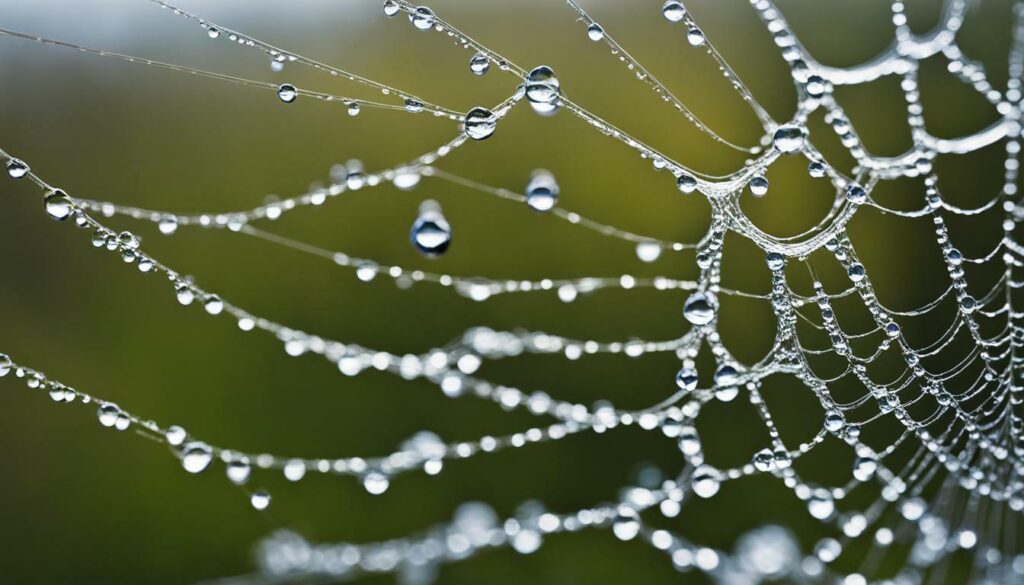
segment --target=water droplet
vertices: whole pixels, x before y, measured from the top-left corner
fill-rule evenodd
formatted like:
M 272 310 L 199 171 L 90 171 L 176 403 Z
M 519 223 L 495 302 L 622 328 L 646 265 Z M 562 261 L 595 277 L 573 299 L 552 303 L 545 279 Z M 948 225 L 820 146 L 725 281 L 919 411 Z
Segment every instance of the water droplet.
M 356 116 L 360 113 L 361 109 L 359 103 L 353 102 L 348 104 L 347 110 L 347 114 L 352 117 Z
M 715 386 L 722 387 L 727 387 L 736 385 L 739 380 L 739 373 L 735 367 L 726 364 L 719 367 L 715 372 L 713 377 Z
M 677 179 L 677 188 L 683 193 L 688 194 L 692 193 L 697 189 L 698 185 L 696 178 L 689 174 L 683 172 Z
M 183 443 L 187 436 L 187 432 L 181 426 L 171 426 L 165 430 L 165 438 L 168 444 L 172 446 L 178 446 Z
M 212 39 L 216 39 L 219 38 L 220 34 L 221 34 L 219 30 L 215 28 L 211 27 L 210 27 L 207 32 L 208 37 Z
M 822 520 L 829 518 L 833 513 L 835 509 L 834 501 L 827 491 L 819 490 L 814 492 L 808 501 L 808 512 L 815 518 Z
M 695 26 L 690 26 L 687 32 L 687 40 L 691 46 L 698 47 L 705 43 L 705 37 L 703 33 L 700 29 Z
M 191 304 L 194 299 L 194 294 L 191 288 L 188 285 L 182 284 L 177 287 L 175 292 L 177 300 L 180 304 L 186 306 Z
M 701 445 L 699 436 L 695 428 L 691 426 L 685 426 L 680 429 L 680 433 L 678 439 L 678 445 L 681 452 L 687 456 L 693 456 L 701 452 Z
M 757 175 L 751 178 L 748 185 L 752 195 L 758 197 L 762 197 L 767 194 L 769 185 L 767 178 L 762 175 Z
M 682 3 L 677 0 L 667 0 L 662 7 L 662 14 L 669 22 L 679 22 L 685 17 L 685 9 Z
M 9 176 L 14 179 L 20 179 L 27 175 L 30 170 L 29 165 L 18 159 L 10 159 L 6 166 Z
M 873 477 L 878 467 L 878 462 L 876 458 L 872 456 L 860 456 L 855 461 L 853 469 L 853 476 L 860 481 L 866 481 Z
M 400 10 L 399 4 L 394 0 L 385 0 L 383 7 L 383 11 L 386 16 L 390 18 L 396 16 Z
M 402 167 L 397 169 L 392 180 L 395 187 L 401 190 L 406 191 L 413 189 L 421 181 L 421 176 L 418 168 L 414 167 Z
M 278 87 L 277 94 L 281 101 L 285 103 L 291 103 L 295 101 L 298 96 L 298 91 L 295 86 L 288 84 L 283 84 Z
M 428 200 L 421 204 L 420 214 L 414 222 L 410 231 L 410 239 L 414 246 L 423 254 L 431 257 L 443 254 L 449 247 L 452 237 L 451 227 L 441 212 L 440 206 L 432 200 Z
M 226 467 L 226 474 L 229 480 L 236 485 L 240 485 L 247 482 L 251 474 L 251 466 L 248 458 L 235 459 L 229 462 Z
M 423 31 L 431 29 L 434 25 L 436 18 L 433 12 L 430 8 L 423 6 L 419 6 L 409 13 L 409 19 L 416 28 Z
M 678 372 L 676 376 L 676 384 L 681 390 L 690 391 L 696 389 L 698 382 L 698 374 L 697 370 L 691 367 L 683 367 Z
M 847 186 L 846 193 L 846 197 L 849 202 L 856 205 L 864 203 L 867 197 L 866 191 L 859 185 L 855 183 L 852 183 Z
M 637 257 L 643 262 L 651 263 L 655 261 L 660 257 L 662 250 L 661 245 L 657 242 L 646 241 L 637 243 L 636 248 Z
M 703 498 L 712 498 L 720 489 L 721 473 L 716 469 L 707 465 L 700 465 L 694 472 L 692 479 L 692 485 L 694 493 Z
M 271 501 L 271 496 L 268 492 L 260 490 L 251 494 L 250 498 L 250 502 L 253 508 L 261 511 L 267 509 Z
M 471 138 L 475 140 L 483 140 L 488 138 L 494 133 L 497 122 L 497 116 L 491 111 L 482 107 L 475 107 L 467 113 L 464 125 L 465 132 Z
M 705 325 L 711 322 L 715 318 L 716 304 L 713 296 L 712 296 L 699 291 L 692 293 L 686 301 L 683 308 L 683 315 L 692 325 Z
M 12 362 L 8 355 L 0 353 L 0 378 L 8 375 L 11 370 L 12 366 Z
M 631 540 L 637 536 L 640 530 L 640 524 L 638 515 L 633 509 L 627 508 L 622 508 L 614 519 L 612 527 L 614 535 L 620 540 L 625 541 Z
M 48 215 L 52 218 L 61 221 L 66 220 L 74 211 L 74 204 L 64 191 L 57 189 L 53 189 L 44 199 L 44 207 Z
M 778 252 L 769 252 L 766 256 L 766 263 L 771 271 L 780 271 L 785 267 L 786 257 L 782 254 Z
M 367 492 L 373 495 L 379 495 L 384 493 L 389 488 L 390 482 L 388 477 L 379 471 L 371 471 L 363 477 L 363 485 Z
M 117 238 L 118 244 L 122 249 L 133 250 L 138 249 L 141 244 L 139 238 L 132 233 L 124 230 L 123 232 L 119 233 Z
M 553 70 L 547 66 L 540 66 L 530 71 L 525 84 L 527 98 L 535 112 L 545 115 L 552 115 L 557 111 L 560 94 L 560 84 Z
M 589 25 L 587 29 L 587 34 L 589 39 L 593 41 L 601 41 L 604 37 L 604 30 L 598 23 L 594 22 Z
M 773 138 L 773 144 L 776 149 L 783 153 L 792 153 L 796 152 L 802 148 L 805 141 L 805 132 L 802 127 L 793 125 L 783 125 L 776 129 Z
M 838 433 L 843 429 L 846 423 L 843 413 L 837 409 L 832 408 L 826 411 L 825 418 L 825 429 L 833 433 Z
M 211 315 L 218 315 L 224 310 L 224 304 L 219 296 L 210 294 L 206 297 L 203 304 L 206 312 Z
M 469 66 L 472 73 L 476 75 L 481 76 L 488 72 L 490 65 L 490 61 L 486 54 L 477 51 L 471 58 L 469 62 Z
M 775 466 L 775 459 L 771 450 L 767 449 L 763 449 L 754 454 L 753 460 L 753 465 L 758 471 L 765 472 L 771 471 Z
M 808 173 L 810 177 L 815 178 L 821 178 L 825 176 L 826 172 L 826 165 L 822 161 L 814 160 L 809 163 L 808 168 Z
M 122 411 L 117 405 L 109 403 L 105 403 L 98 408 L 97 415 L 99 423 L 104 427 L 111 428 L 116 425 L 118 417 Z
M 528 206 L 535 211 L 542 212 L 548 211 L 556 205 L 559 194 L 559 188 L 554 177 L 549 171 L 542 169 L 538 169 L 533 171 L 529 182 L 526 189 L 526 201 Z
M 161 234 L 168 235 L 175 233 L 178 227 L 178 221 L 176 217 L 169 215 L 167 215 L 160 218 L 158 222 L 158 229 Z
M 211 448 L 204 443 L 198 442 L 193 442 L 185 445 L 182 451 L 181 458 L 183 468 L 190 473 L 197 474 L 205 470 L 210 464 L 213 458 Z
M 858 263 L 851 265 L 848 269 L 848 275 L 851 281 L 855 283 L 862 281 L 865 277 L 866 273 L 864 266 Z
M 305 476 L 307 469 L 305 462 L 300 459 L 291 459 L 286 462 L 283 468 L 283 474 L 287 480 L 294 482 L 300 481 Z

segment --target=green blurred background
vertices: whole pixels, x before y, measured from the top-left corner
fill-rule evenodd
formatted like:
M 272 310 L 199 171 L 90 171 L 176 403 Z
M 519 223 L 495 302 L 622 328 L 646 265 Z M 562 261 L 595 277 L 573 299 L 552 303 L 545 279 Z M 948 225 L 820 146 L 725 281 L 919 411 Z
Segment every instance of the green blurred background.
M 160 444 L 101 428 L 89 408 L 58 406 L 9 377 L 0 383 L 0 564 L 7 583 L 181 583 L 251 571 L 253 544 L 281 525 L 314 540 L 370 541 L 404 535 L 447 519 L 461 501 L 486 501 L 504 517 L 529 498 L 562 512 L 610 500 L 648 463 L 677 474 L 682 460 L 673 440 L 627 427 L 448 464 L 440 477 L 405 474 L 382 497 L 369 496 L 352 478 L 310 476 L 293 486 L 273 474 L 257 471 L 250 486 L 266 486 L 275 497 L 267 515 L 256 513 L 218 469 L 191 477 Z M 162 424 L 180 424 L 205 440 L 250 451 L 317 457 L 384 454 L 421 429 L 455 441 L 525 429 L 537 420 L 473 398 L 451 401 L 430 384 L 372 372 L 346 379 L 321 358 L 288 358 L 274 338 L 239 332 L 231 320 L 178 306 L 165 280 L 142 275 L 89 245 L 87 234 L 45 218 L 33 185 L 0 180 L 0 352 Z M 455 124 L 428 116 L 368 110 L 352 119 L 338 106 L 301 98 L 289 107 L 268 92 L 0 37 L 0 147 L 27 161 L 40 176 L 76 196 L 181 212 L 242 209 L 325 182 L 331 165 L 358 157 L 371 171 L 413 158 L 455 135 Z M 361 284 L 348 269 L 236 233 L 184 227 L 168 238 L 152 226 L 114 217 L 107 225 L 139 233 L 148 252 L 253 313 L 330 338 L 404 354 L 442 345 L 471 326 L 520 327 L 597 340 L 670 339 L 685 332 L 681 292 L 603 291 L 564 305 L 551 293 L 503 296 L 478 304 L 429 284 L 399 291 L 388 278 Z M 632 246 L 461 187 L 426 179 L 411 193 L 385 186 L 356 192 L 259 227 L 353 255 L 454 274 L 522 278 L 602 276 L 697 276 L 693 253 L 665 253 L 652 265 L 638 263 Z M 502 121 L 492 139 L 460 149 L 437 166 L 488 184 L 521 191 L 534 167 L 550 168 L 560 182 L 562 207 L 627 230 L 666 239 L 695 242 L 709 225 L 707 202 L 678 194 L 670 177 L 568 114 L 542 119 L 523 105 Z M 496 103 L 515 89 L 515 79 L 494 69 L 481 79 L 469 73 L 469 56 L 443 35 L 416 31 L 405 18 L 385 19 L 376 0 L 192 1 L 182 6 L 229 27 L 460 110 Z M 603 45 L 590 42 L 572 10 L 555 0 L 439 0 L 431 4 L 437 13 L 525 68 L 549 64 L 572 99 L 691 167 L 715 174 L 737 169 L 744 157 L 704 137 L 623 68 Z M 365 89 L 291 64 L 274 74 L 260 52 L 208 39 L 200 28 L 140 0 L 2 0 L 0 26 L 150 58 L 356 97 L 377 98 Z M 749 145 L 760 137 L 757 121 L 703 52 L 686 45 L 685 29 L 660 18 L 660 1 L 585 0 L 583 4 L 606 30 L 723 137 Z M 499 550 L 441 571 L 440 583 L 702 583 L 698 575 L 679 575 L 665 556 L 638 542 L 618 543 L 607 531 L 553 537 L 533 556 Z M 624 408 L 646 407 L 671 393 L 678 359 L 660 354 L 639 359 L 522 357 L 484 365 L 482 377 L 586 404 L 605 398 Z M 866 209 L 849 229 L 884 304 L 905 310 L 931 299 L 948 284 L 929 219 L 897 219 Z M 783 523 L 795 531 L 805 549 L 825 533 L 790 492 L 769 477 L 726 484 L 716 499 L 689 504 L 679 519 L 660 522 L 704 544 L 730 549 L 738 534 L 764 523 Z M 776 120 L 790 117 L 796 97 L 780 54 L 745 0 L 693 0 L 687 5 L 711 40 Z M 888 1 L 786 0 L 779 4 L 803 43 L 824 63 L 852 66 L 882 51 L 893 39 Z M 773 166 L 769 196 L 742 204 L 755 223 L 777 235 L 793 235 L 815 224 L 832 202 L 831 188 L 807 178 L 802 158 Z M 911 144 L 897 79 L 836 91 L 868 147 L 878 154 L 899 154 Z M 944 138 L 976 130 L 996 119 L 993 109 L 931 59 L 922 64 L 921 81 L 927 127 Z M 711 464 L 743 464 L 768 438 L 744 395 L 734 402 L 708 406 L 699 427 Z M 968 55 L 985 63 L 995 86 L 1005 87 L 1011 2 L 973 2 L 960 43 Z M 1001 187 L 1001 146 L 940 160 L 936 164 L 948 200 L 968 206 L 988 201 Z M 766 302 L 725 298 L 720 315 L 722 337 L 738 358 L 752 364 L 771 346 L 775 320 Z M 793 379 L 768 382 L 766 396 L 790 445 L 808 439 L 821 426 L 820 406 Z M 452 248 L 439 261 L 424 260 L 407 243 L 408 228 L 425 197 L 440 201 L 455 233 Z M 724 285 L 755 292 L 768 291 L 762 252 L 732 235 L 726 245 Z M 959 246 L 968 257 L 989 251 L 998 238 L 998 213 L 952 224 Z M 800 471 L 827 484 L 849 477 L 849 451 L 828 443 Z M 880 187 L 876 197 L 895 208 L 919 208 L 923 201 L 920 179 Z M 849 169 L 850 159 L 818 115 L 810 136 L 837 165 Z M 953 316 L 948 306 L 942 316 L 903 325 L 911 340 L 929 341 Z M 925 31 L 938 19 L 939 2 L 913 0 L 908 5 L 914 30 Z M 833 260 L 812 257 L 830 291 L 846 286 Z M 865 329 L 864 311 L 848 303 L 848 332 Z M 996 274 L 980 269 L 971 287 L 986 291 Z M 796 266 L 793 285 L 808 292 L 806 271 Z

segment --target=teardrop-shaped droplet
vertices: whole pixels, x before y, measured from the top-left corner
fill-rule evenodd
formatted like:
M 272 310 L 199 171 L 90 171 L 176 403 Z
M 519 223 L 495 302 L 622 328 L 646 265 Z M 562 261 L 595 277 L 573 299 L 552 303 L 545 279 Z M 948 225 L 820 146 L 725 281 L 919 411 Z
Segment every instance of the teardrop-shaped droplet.
M 716 304 L 712 296 L 700 291 L 692 293 L 686 301 L 683 308 L 683 315 L 691 324 L 698 325 L 705 325 L 711 322 L 715 318 Z
M 291 103 L 295 101 L 298 96 L 298 90 L 294 85 L 288 84 L 283 84 L 278 87 L 277 94 L 280 100 L 285 103 Z
M 68 219 L 73 213 L 75 208 L 73 203 L 64 191 L 57 189 L 53 189 L 44 199 L 44 207 L 47 214 L 52 218 L 61 221 Z
M 435 25 L 436 18 L 433 12 L 430 8 L 424 6 L 420 6 L 411 11 L 408 17 L 416 29 L 425 31 L 430 29 Z
M 818 160 L 814 160 L 809 163 L 808 168 L 808 173 L 810 177 L 815 178 L 821 178 L 825 176 L 826 172 L 826 165 L 822 161 Z
M 464 125 L 465 132 L 471 138 L 475 140 L 483 140 L 488 138 L 495 132 L 497 121 L 497 116 L 491 111 L 482 107 L 475 107 L 467 113 Z
M 488 72 L 490 65 L 490 61 L 486 54 L 477 51 L 471 58 L 469 64 L 471 72 L 476 75 L 481 76 Z
M 538 169 L 533 171 L 529 182 L 526 189 L 526 201 L 528 206 L 535 211 L 542 212 L 548 211 L 554 207 L 557 203 L 559 192 L 559 188 L 553 174 L 546 170 L 542 169 Z
M 605 34 L 603 29 L 598 23 L 594 22 L 589 25 L 587 29 L 587 34 L 589 39 L 593 41 L 599 41 L 603 39 Z
M 8 174 L 12 179 L 20 179 L 27 175 L 30 170 L 29 165 L 18 159 L 10 159 L 6 166 Z
M 429 199 L 421 205 L 420 214 L 414 222 L 410 231 L 410 240 L 417 249 L 426 256 L 433 257 L 443 254 L 449 247 L 452 237 L 451 227 L 442 214 L 439 205 Z
M 211 448 L 204 443 L 198 442 L 193 442 L 185 445 L 182 451 L 181 456 L 182 466 L 187 472 L 195 474 L 202 472 L 209 466 L 212 461 L 213 457 Z

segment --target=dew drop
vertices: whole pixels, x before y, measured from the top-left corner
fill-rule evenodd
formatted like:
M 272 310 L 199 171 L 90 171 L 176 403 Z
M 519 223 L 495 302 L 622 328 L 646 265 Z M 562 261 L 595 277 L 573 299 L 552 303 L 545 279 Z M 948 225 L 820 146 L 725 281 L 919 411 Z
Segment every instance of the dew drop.
M 613 533 L 619 540 L 626 541 L 631 540 L 637 536 L 640 530 L 640 525 L 639 518 L 636 512 L 629 508 L 622 508 L 615 518 L 612 525 Z
M 535 211 L 544 212 L 551 210 L 557 203 L 559 192 L 559 188 L 553 174 L 546 170 L 542 169 L 538 169 L 533 171 L 529 182 L 526 188 L 526 202 L 529 207 Z
M 692 391 L 697 388 L 698 380 L 698 374 L 697 370 L 691 367 L 684 367 L 679 370 L 676 376 L 676 383 L 679 389 L 686 391 Z
M 212 451 L 210 447 L 204 443 L 198 442 L 193 442 L 185 445 L 182 451 L 181 459 L 183 468 L 190 473 L 197 474 L 203 471 L 209 466 L 212 461 Z
M 752 195 L 758 197 L 762 197 L 767 194 L 769 185 L 767 178 L 762 175 L 757 175 L 751 178 L 748 185 Z
M 424 108 L 424 104 L 420 101 L 410 98 L 405 100 L 405 110 L 411 113 L 417 113 L 422 112 Z
M 194 299 L 194 293 L 188 285 L 182 284 L 177 287 L 175 292 L 177 300 L 180 304 L 186 306 L 191 304 Z
M 878 467 L 878 462 L 876 458 L 872 456 L 860 456 L 855 460 L 853 470 L 853 476 L 860 481 L 866 481 L 873 477 Z
M 825 412 L 825 428 L 830 432 L 837 433 L 843 429 L 846 423 L 844 415 L 837 409 L 832 408 Z
M 164 434 L 168 444 L 172 446 L 180 446 L 184 441 L 187 436 L 185 429 L 179 426 L 172 426 L 167 428 Z
M 440 206 L 434 200 L 427 200 L 421 204 L 420 213 L 414 222 L 410 231 L 410 240 L 416 249 L 428 257 L 435 257 L 444 253 L 449 247 L 452 237 L 451 227 L 442 214 Z
M 158 229 L 161 234 L 168 235 L 174 234 L 178 228 L 178 221 L 176 217 L 169 215 L 165 215 L 158 220 Z
M 268 492 L 260 490 L 251 494 L 250 499 L 250 503 L 254 509 L 261 511 L 267 509 L 271 501 L 271 496 Z
M 753 465 L 758 471 L 767 472 L 775 468 L 775 458 L 772 452 L 768 449 L 763 449 L 754 454 L 753 460 Z
M 61 221 L 63 221 L 70 217 L 74 210 L 74 204 L 64 191 L 57 189 L 53 189 L 44 199 L 44 207 L 47 214 L 52 218 Z
M 698 291 L 690 295 L 686 301 L 683 308 L 683 314 L 687 321 L 694 325 L 705 325 L 711 322 L 715 318 L 716 304 L 713 297 L 703 292 Z
M 118 417 L 122 411 L 117 405 L 109 403 L 99 406 L 97 413 L 98 421 L 103 427 L 112 428 L 116 425 Z
M 409 18 L 416 29 L 425 31 L 431 29 L 435 23 L 436 18 L 433 12 L 430 8 L 423 6 L 419 6 L 409 13 Z
M 677 188 L 683 193 L 688 194 L 692 193 L 697 189 L 698 185 L 696 178 L 689 174 L 683 172 L 677 179 Z
M 803 147 L 805 140 L 805 130 L 799 126 L 793 125 L 783 125 L 776 129 L 773 138 L 773 144 L 776 149 L 783 153 L 795 153 Z
M 295 101 L 298 96 L 298 91 L 295 86 L 288 84 L 283 84 L 278 87 L 277 94 L 280 100 L 285 103 L 291 103 Z
M 667 0 L 662 7 L 662 14 L 667 21 L 674 22 L 679 22 L 685 17 L 685 9 L 682 3 L 677 0 Z
M 207 34 L 210 39 L 215 39 L 219 38 L 221 34 L 219 30 L 215 28 L 212 27 L 208 29 Z
M 482 52 L 476 52 L 471 58 L 469 62 L 469 66 L 472 73 L 476 75 L 481 76 L 488 72 L 490 65 L 490 61 L 486 54 Z
M 782 254 L 778 252 L 769 252 L 766 256 L 766 261 L 768 268 L 772 271 L 780 271 L 785 267 L 786 257 Z
M 347 110 L 347 114 L 352 117 L 358 116 L 361 110 L 359 103 L 353 102 L 348 105 Z
M 547 66 L 539 66 L 532 70 L 528 75 L 525 86 L 527 98 L 535 112 L 545 115 L 552 115 L 557 111 L 558 107 L 557 103 L 560 96 L 560 84 L 553 70 Z
M 856 283 L 861 281 L 865 278 L 866 274 L 864 266 L 858 263 L 857 263 L 850 266 L 847 271 L 849 277 L 852 282 Z
M 662 250 L 661 246 L 658 242 L 645 241 L 637 243 L 636 247 L 636 253 L 639 260 L 648 263 L 656 261 L 660 257 Z
M 705 37 L 703 32 L 695 26 L 688 27 L 687 36 L 687 40 L 691 46 L 698 47 L 705 44 Z
M 826 491 L 816 491 L 808 501 L 808 512 L 815 518 L 822 520 L 829 518 L 835 510 L 835 506 L 833 498 Z
M 9 356 L 5 354 L 0 353 L 0 377 L 3 377 L 9 374 L 13 365 L 11 360 Z
M 211 315 L 218 315 L 224 310 L 224 304 L 220 297 L 216 295 L 209 295 L 204 299 L 203 305 L 206 312 Z
M 12 179 L 20 179 L 27 175 L 30 170 L 29 165 L 18 159 L 10 159 L 6 166 L 8 174 Z
M 394 0 L 385 0 L 383 7 L 383 11 L 386 16 L 390 18 L 396 16 L 400 10 L 399 4 Z
M 826 167 L 823 162 L 818 160 L 814 160 L 809 163 L 808 168 L 808 173 L 810 177 L 815 178 L 821 178 L 825 176 L 826 172 Z
M 371 471 L 364 476 L 363 481 L 363 485 L 367 492 L 373 495 L 379 495 L 384 493 L 389 488 L 390 482 L 387 476 L 378 471 Z
M 490 137 L 495 131 L 497 122 L 497 117 L 492 111 L 482 107 L 475 107 L 467 113 L 464 125 L 465 133 L 471 138 L 475 140 L 484 140 Z
M 707 465 L 701 465 L 695 470 L 691 481 L 694 493 L 703 498 L 711 498 L 719 491 L 720 487 L 721 477 L 720 472 L 716 469 Z
M 593 41 L 601 41 L 604 37 L 604 30 L 599 24 L 595 22 L 590 24 L 587 29 L 587 34 L 589 39 Z
M 849 202 L 856 205 L 864 203 L 867 197 L 866 191 L 859 185 L 855 183 L 852 183 L 847 186 L 846 193 L 846 197 Z

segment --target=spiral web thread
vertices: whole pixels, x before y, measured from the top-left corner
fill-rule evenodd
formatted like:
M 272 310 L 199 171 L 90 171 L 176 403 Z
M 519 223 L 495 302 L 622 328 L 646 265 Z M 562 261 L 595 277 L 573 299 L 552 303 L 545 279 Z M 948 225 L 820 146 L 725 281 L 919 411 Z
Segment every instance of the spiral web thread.
M 310 473 L 356 476 L 371 493 L 380 494 L 403 472 L 442 473 L 444 462 L 629 425 L 678 440 L 683 462 L 679 474 L 654 486 L 626 486 L 617 502 L 567 513 L 552 513 L 529 504 L 503 522 L 484 504 L 463 505 L 451 522 L 405 538 L 370 544 L 313 544 L 290 532 L 277 533 L 260 544 L 260 572 L 244 578 L 271 583 L 313 576 L 331 580 L 398 571 L 411 582 L 429 582 L 440 564 L 465 559 L 487 549 L 507 546 L 528 555 L 551 533 L 610 527 L 619 540 L 639 539 L 664 552 L 680 571 L 698 570 L 717 583 L 753 583 L 782 577 L 797 581 L 918 583 L 944 581 L 956 556 L 969 559 L 972 582 L 1012 583 L 1024 579 L 1020 515 L 1024 506 L 1018 349 L 1024 341 L 1013 296 L 1024 249 L 1014 237 L 1021 216 L 1017 189 L 1024 45 L 1024 3 L 1014 3 L 1007 89 L 993 88 L 982 65 L 967 58 L 956 44 L 968 2 L 948 0 L 937 28 L 921 36 L 910 32 L 902 1 L 891 3 L 895 40 L 889 49 L 862 65 L 840 69 L 820 64 L 804 49 L 770 0 L 750 0 L 790 68 L 800 101 L 792 120 L 778 123 L 763 109 L 680 3 L 669 0 L 661 12 L 684 29 L 690 44 L 707 52 L 765 129 L 760 145 L 738 146 L 714 132 L 629 54 L 575 0 L 567 0 L 593 41 L 605 44 L 623 65 L 708 138 L 755 157 L 730 175 L 712 176 L 689 169 L 593 114 L 529 72 L 466 35 L 430 10 L 401 0 L 384 2 L 386 17 L 406 15 L 419 30 L 441 32 L 473 54 L 474 73 L 493 67 L 520 80 L 516 92 L 483 114 L 491 132 L 509 110 L 524 100 L 543 114 L 563 110 L 653 162 L 654 170 L 672 174 L 681 192 L 699 192 L 712 202 L 711 230 L 697 243 L 665 241 L 611 227 L 556 206 L 549 213 L 572 224 L 636 245 L 639 259 L 649 261 L 661 253 L 695 249 L 701 276 L 695 281 L 624 276 L 538 281 L 502 280 L 409 270 L 317 247 L 255 226 L 301 206 L 319 206 L 344 193 L 391 182 L 405 190 L 425 179 L 449 182 L 506 199 L 525 201 L 526 196 L 444 171 L 437 162 L 471 141 L 465 129 L 479 120 L 403 91 L 284 50 L 156 0 L 150 0 L 205 29 L 211 38 L 226 39 L 264 53 L 272 62 L 305 66 L 381 91 L 380 103 L 291 87 L 293 95 L 344 105 L 353 116 L 363 108 L 429 113 L 460 123 L 456 137 L 415 160 L 370 173 L 353 163 L 336 168 L 329 186 L 239 212 L 186 214 L 137 208 L 74 197 L 52 186 L 2 149 L 12 179 L 28 178 L 42 189 L 47 213 L 92 231 L 92 245 L 112 251 L 140 272 L 166 276 L 183 306 L 198 301 L 209 315 L 230 315 L 244 332 L 256 330 L 278 337 L 288 355 L 316 354 L 332 362 L 348 377 L 370 369 L 432 382 L 450 397 L 475 396 L 538 416 L 547 422 L 518 433 L 450 444 L 423 432 L 384 457 L 309 458 L 260 454 L 210 445 L 178 426 L 166 427 L 55 380 L 0 353 L 0 377 L 12 372 L 59 403 L 98 404 L 101 424 L 119 430 L 134 429 L 166 444 L 192 474 L 223 464 L 229 480 L 240 485 L 262 470 L 277 470 L 293 482 Z M 142 251 L 139 238 L 129 232 L 114 233 L 89 213 L 155 222 L 169 236 L 185 225 L 228 230 L 326 258 L 366 281 L 385 276 L 403 287 L 427 281 L 481 302 L 502 294 L 555 291 L 564 302 L 606 288 L 688 291 L 683 313 L 694 326 L 676 340 L 611 342 L 568 338 L 550 333 L 472 329 L 447 345 L 416 355 L 400 355 L 321 337 L 254 315 Z M 682 362 L 676 393 L 645 409 L 629 411 L 601 402 L 592 407 L 474 377 L 482 362 L 528 353 L 560 354 L 572 361 L 588 354 L 641 355 L 672 351 Z M 655 525 L 656 516 L 675 517 L 692 498 L 713 498 L 722 483 L 757 474 L 774 475 L 832 533 L 805 555 L 785 528 L 763 527 L 744 535 L 733 552 L 709 548 Z M 901 217 L 931 217 L 950 283 L 938 297 L 915 310 L 895 311 L 880 303 L 844 227 L 863 206 Z M 788 156 L 806 157 L 810 172 L 835 188 L 835 204 L 821 223 L 801 235 L 782 239 L 761 231 L 740 211 L 739 198 L 775 161 Z M 868 152 L 832 94 L 834 86 L 865 84 L 888 75 L 900 77 L 914 146 L 898 157 L 878 157 Z M 939 139 L 926 130 L 916 76 L 922 59 L 942 55 L 949 71 L 988 101 L 1000 117 L 985 129 L 954 139 Z M 741 388 L 761 418 L 771 441 L 745 465 L 723 470 L 706 461 L 695 424 L 704 404 L 735 399 Z M 931 164 L 939 154 L 967 154 L 998 143 L 1006 146 L 1003 189 L 978 208 L 966 209 L 945 202 Z M 721 343 L 715 325 L 721 295 L 754 298 L 769 302 L 778 323 L 773 348 L 760 362 L 744 365 Z M 824 414 L 820 431 L 801 445 L 785 445 L 761 393 L 762 381 L 775 374 L 791 375 L 813 393 Z M 719 286 L 723 241 L 727 231 L 749 239 L 765 252 L 771 275 L 771 291 L 761 295 Z M 842 486 L 824 487 L 802 479 L 793 463 L 827 441 L 847 446 L 855 456 L 851 478 Z M 958 251 L 943 218 L 984 214 L 1003 213 L 1002 238 L 990 253 L 971 259 Z M 791 289 L 785 269 L 824 248 L 849 276 L 850 287 L 832 294 L 816 279 L 810 296 Z M 278 85 L 129 56 L 1 29 L 2 35 L 279 92 Z M 814 146 L 805 123 L 819 109 L 856 162 L 852 177 L 833 167 Z M 906 177 L 923 179 L 922 207 L 911 212 L 887 208 L 872 197 L 877 184 Z M 944 334 L 924 347 L 913 347 L 903 336 L 899 321 L 928 316 L 952 303 L 956 316 Z M 842 330 L 833 301 L 853 299 L 869 311 L 875 327 L 857 335 Z M 872 380 L 867 367 L 885 353 L 899 357 L 904 371 L 888 383 Z M 968 282 L 965 267 L 1002 263 L 1002 277 L 988 290 Z M 900 541 L 909 545 L 898 574 L 875 578 L 885 550 Z M 706 344 L 717 364 L 712 387 L 698 387 L 694 359 Z M 865 432 L 882 420 L 896 421 L 903 431 L 888 444 L 868 444 Z M 840 375 L 824 378 L 812 366 L 817 356 L 833 356 L 846 364 Z M 832 395 L 841 379 L 858 383 L 861 395 L 847 402 Z M 269 505 L 269 493 L 251 492 L 254 507 Z M 828 340 L 824 348 L 804 344 L 815 334 Z

